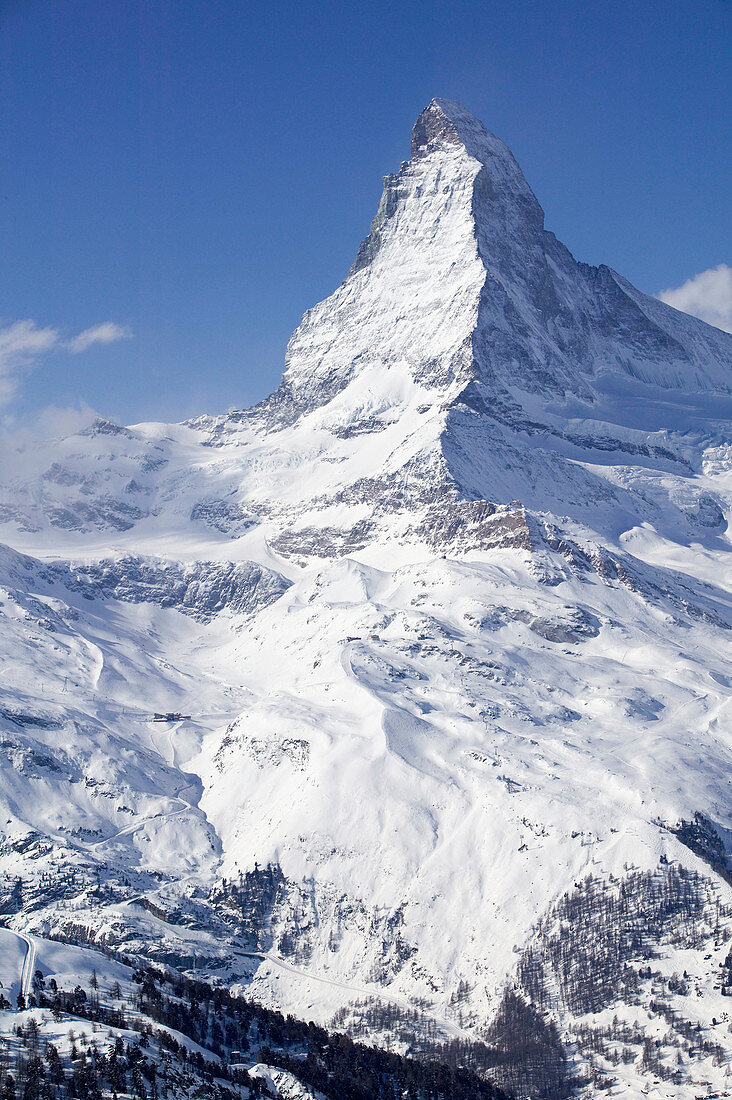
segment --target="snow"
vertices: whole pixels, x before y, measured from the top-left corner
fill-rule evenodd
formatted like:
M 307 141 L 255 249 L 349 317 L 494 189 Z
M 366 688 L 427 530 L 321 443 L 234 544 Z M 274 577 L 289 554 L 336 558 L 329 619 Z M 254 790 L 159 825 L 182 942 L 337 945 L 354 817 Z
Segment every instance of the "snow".
M 18 994 L 22 992 L 21 983 L 25 961 L 28 951 L 28 945 L 20 934 L 4 928 L 0 930 L 0 981 L 3 995 L 15 1006 Z
M 304 1085 L 291 1074 L 286 1071 L 259 1063 L 255 1063 L 246 1066 L 250 1076 L 262 1079 L 270 1089 L 272 1094 L 284 1100 L 296 1100 L 307 1097 L 316 1100 L 325 1100 L 323 1094 Z
M 542 916 L 586 874 L 623 876 L 628 866 L 657 870 L 661 856 L 713 875 L 667 828 L 702 811 L 729 838 L 732 672 L 729 668 L 732 338 L 643 296 L 611 271 L 578 265 L 543 227 L 543 214 L 507 148 L 458 106 L 439 100 L 417 126 L 413 159 L 387 179 L 379 215 L 350 275 L 332 296 L 309 311 L 290 341 L 281 389 L 259 409 L 177 425 L 101 426 L 21 452 L 5 446 L 0 514 L 1 729 L 7 763 L 0 772 L 1 865 L 7 878 L 23 877 L 29 905 L 9 917 L 15 930 L 47 933 L 79 924 L 117 944 L 209 968 L 269 1002 L 322 1020 L 364 993 L 407 1005 L 422 1001 L 448 1035 L 451 998 L 460 980 L 469 982 L 471 1019 L 487 1024 Z M 200 617 L 152 601 L 175 574 L 211 584 L 228 563 L 253 563 L 292 583 L 273 599 Z M 211 888 L 271 860 L 288 880 L 256 950 L 210 907 Z M 0 979 L 13 989 L 25 949 L 11 930 L 1 930 Z M 621 1095 L 640 1095 L 644 1075 L 636 1064 L 619 1068 Z M 706 1022 L 725 1005 L 710 985 L 692 1008 Z M 285 932 L 305 946 L 294 961 L 279 954 Z M 154 710 L 192 715 L 171 725 L 150 723 Z M 697 967 L 668 948 L 658 965 Z M 75 868 L 80 885 L 48 889 Z M 718 878 L 719 895 L 731 905 L 730 886 Z

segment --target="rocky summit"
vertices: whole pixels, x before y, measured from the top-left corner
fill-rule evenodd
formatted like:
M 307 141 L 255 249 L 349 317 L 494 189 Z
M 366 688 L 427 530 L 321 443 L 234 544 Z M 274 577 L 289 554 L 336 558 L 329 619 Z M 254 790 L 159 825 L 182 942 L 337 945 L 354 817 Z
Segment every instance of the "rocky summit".
M 700 1083 L 721 1092 L 731 1077 L 732 900 L 730 507 L 732 503 L 732 336 L 644 295 L 611 269 L 579 263 L 544 225 L 544 213 L 509 149 L 458 103 L 434 99 L 414 123 L 410 160 L 388 177 L 370 230 L 340 288 L 306 313 L 289 342 L 281 386 L 257 407 L 175 425 L 94 423 L 77 435 L 32 444 L 0 440 L 0 768 L 3 988 L 33 996 L 21 957 L 31 950 L 42 979 L 90 968 L 157 965 L 403 1054 L 463 1067 L 516 1097 L 693 1096 Z M 279 1069 L 282 1096 L 298 1096 L 296 1041 Z

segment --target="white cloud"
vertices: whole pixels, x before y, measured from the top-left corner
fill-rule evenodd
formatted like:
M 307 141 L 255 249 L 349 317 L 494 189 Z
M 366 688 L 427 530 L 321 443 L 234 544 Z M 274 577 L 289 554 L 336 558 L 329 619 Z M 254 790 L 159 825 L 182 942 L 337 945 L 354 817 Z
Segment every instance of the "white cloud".
M 119 340 L 131 338 L 132 334 L 130 330 L 113 322 L 105 322 L 84 330 L 68 342 L 66 346 L 73 353 L 80 353 L 85 351 L 94 344 L 109 344 Z
M 68 340 L 62 340 L 58 329 L 51 327 L 39 328 L 32 319 L 16 321 L 0 328 L 0 408 L 8 405 L 17 395 L 24 374 L 33 368 L 41 357 L 53 351 L 64 350 L 76 354 L 84 352 L 96 344 L 106 345 L 133 336 L 130 330 L 113 322 L 104 322 L 89 328 Z
M 732 332 L 732 268 L 723 263 L 715 268 L 709 269 L 696 275 L 677 288 L 672 288 L 659 292 L 658 299 L 678 309 L 697 317 L 727 332 Z
M 73 406 L 61 407 L 50 405 L 29 413 L 19 418 L 11 412 L 0 416 L 0 468 L 6 473 L 17 468 L 21 472 L 29 450 L 39 441 L 58 439 L 77 434 L 99 418 L 99 414 L 87 404 L 82 401 Z
M 58 329 L 50 328 L 38 328 L 33 320 L 20 320 L 0 329 L 0 406 L 7 404 L 16 394 L 22 374 L 42 355 L 53 349 L 57 345 L 59 337 Z
M 91 425 L 98 418 L 98 414 L 83 401 L 74 406 L 66 407 L 49 406 L 26 414 L 18 419 L 12 412 L 0 414 L 0 466 L 6 486 L 16 477 L 27 480 L 29 469 L 33 468 L 33 456 L 40 444 L 52 440 L 59 440 L 78 433 Z

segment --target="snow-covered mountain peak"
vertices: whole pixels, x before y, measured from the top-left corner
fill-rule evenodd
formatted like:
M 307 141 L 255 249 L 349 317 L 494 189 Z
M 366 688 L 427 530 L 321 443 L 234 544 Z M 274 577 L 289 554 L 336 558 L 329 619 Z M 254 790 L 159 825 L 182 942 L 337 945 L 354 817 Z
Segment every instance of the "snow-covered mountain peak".
M 377 394 L 394 393 L 395 369 L 402 380 L 400 390 L 424 387 L 418 403 L 445 409 L 452 405 L 470 382 L 480 384 L 482 406 L 505 405 L 508 394 L 516 391 L 564 399 L 569 394 L 584 400 L 597 418 L 597 402 L 604 390 L 603 377 L 611 373 L 666 389 L 729 392 L 732 384 L 732 342 L 729 337 L 642 294 L 608 268 L 578 263 L 544 226 L 544 213 L 510 150 L 459 103 L 436 98 L 421 112 L 412 131 L 411 159 L 386 178 L 377 213 L 344 283 L 328 298 L 306 313 L 289 343 L 283 383 L 263 407 L 270 424 L 282 425 L 327 404 L 360 376 L 354 419 L 360 420 L 363 386 Z
M 493 134 L 470 112 L 459 103 L 436 97 L 420 114 L 413 127 L 411 139 L 411 157 L 413 162 L 427 156 L 440 155 L 458 146 L 469 156 L 480 163 L 492 182 L 494 191 L 504 193 L 504 201 L 524 203 L 527 208 L 523 214 L 537 229 L 543 226 L 543 212 L 509 147 L 499 138 Z
M 411 141 L 411 158 L 415 160 L 431 152 L 440 145 L 462 145 L 469 154 L 482 162 L 494 155 L 516 163 L 507 145 L 487 130 L 483 123 L 459 103 L 442 98 L 434 98 L 418 117 L 412 130 Z
M 0 520 L 10 526 L 9 542 L 22 532 L 21 549 L 38 552 L 35 532 L 45 530 L 56 555 L 62 530 L 66 556 L 79 558 L 78 536 L 97 531 L 91 553 L 108 557 L 104 531 L 123 533 L 126 553 L 155 555 L 161 529 L 174 537 L 180 558 L 202 562 L 236 555 L 281 570 L 269 551 L 304 560 L 365 551 L 375 544 L 426 545 L 457 553 L 497 546 L 536 546 L 527 513 L 568 517 L 603 539 L 613 539 L 649 520 L 671 538 L 721 531 L 725 502 L 688 479 L 705 468 L 707 450 L 727 446 L 732 382 L 732 337 L 643 294 L 608 268 L 579 263 L 543 224 L 543 213 L 511 152 L 461 105 L 437 98 L 419 115 L 412 137 L 412 159 L 386 178 L 378 210 L 349 274 L 332 295 L 308 311 L 289 342 L 282 384 L 253 410 L 200 419 L 187 425 L 144 425 L 130 432 L 101 421 L 85 433 L 22 457 L 0 461 L 10 498 L 0 502 Z
M 341 287 L 307 313 L 291 340 L 281 387 L 257 408 L 177 425 L 95 423 L 75 436 L 26 447 L 0 437 L 0 542 L 0 636 L 0 916 L 17 929 L 98 943 L 248 985 L 253 995 L 321 1021 L 340 1011 L 339 1024 L 403 1042 L 410 1032 L 487 1040 L 490 1072 L 501 1041 L 520 1033 L 508 1009 L 524 1003 L 525 1049 L 553 1051 L 563 1080 L 563 1043 L 592 1084 L 582 1094 L 640 1096 L 652 1075 L 668 1084 L 664 1100 L 729 1083 L 728 993 L 732 990 L 732 841 L 729 638 L 732 616 L 728 522 L 732 509 L 732 338 L 639 292 L 608 268 L 579 264 L 543 225 L 541 210 L 510 152 L 459 105 L 437 99 L 416 122 L 412 159 L 389 177 L 371 231 Z M 570 1092 L 519 1079 L 518 1099 Z

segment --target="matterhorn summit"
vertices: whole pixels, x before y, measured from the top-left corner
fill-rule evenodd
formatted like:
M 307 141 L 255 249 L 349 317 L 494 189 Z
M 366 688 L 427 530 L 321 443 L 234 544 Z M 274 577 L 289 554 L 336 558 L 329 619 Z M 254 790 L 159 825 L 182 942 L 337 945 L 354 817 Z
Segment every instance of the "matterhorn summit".
M 578 263 L 544 226 L 544 214 L 509 149 L 459 104 L 437 98 L 421 113 L 412 131 L 411 159 L 386 178 L 378 210 L 347 277 L 334 294 L 308 311 L 289 342 L 282 382 L 273 395 L 252 410 L 196 420 L 156 441 L 156 428 L 113 429 L 114 446 L 127 454 L 126 464 L 98 461 L 94 477 L 59 460 L 43 471 L 35 489 L 19 484 L 2 513 L 22 527 L 139 529 L 140 521 L 154 514 L 156 528 L 186 532 L 191 517 L 200 528 L 256 539 L 292 559 L 333 558 L 379 543 L 460 551 L 503 544 L 528 546 L 537 533 L 530 516 L 551 513 L 582 521 L 614 538 L 633 521 L 659 523 L 669 534 L 700 516 L 703 528 L 722 514 L 688 471 L 719 431 L 724 442 L 732 401 L 732 338 L 641 293 L 608 268 Z M 182 509 L 175 450 L 197 440 L 207 447 L 192 464 L 192 491 L 202 497 Z M 95 452 L 110 438 L 103 427 L 91 426 Z M 142 460 L 139 448 L 156 452 Z
M 400 355 L 414 380 L 440 389 L 443 400 L 473 381 L 502 392 L 510 387 L 557 396 L 575 393 L 592 401 L 591 382 L 606 373 L 619 373 L 664 387 L 729 391 L 730 342 L 716 332 L 638 293 L 609 269 L 578 264 L 544 227 L 544 214 L 509 149 L 457 103 L 434 99 L 416 121 L 411 140 L 412 159 L 395 175 L 387 176 L 379 209 L 345 282 L 333 296 L 308 313 L 290 342 L 282 393 L 311 408 L 380 362 L 385 367 Z M 341 339 L 329 340 L 329 323 L 338 324 Z
M 341 286 L 307 312 L 290 340 L 280 387 L 257 407 L 175 424 L 118 425 L 100 418 L 80 433 L 23 450 L 6 444 L 0 478 L 0 724 L 5 755 L 0 774 L 4 934 L 32 937 L 44 975 L 52 974 L 57 940 L 195 974 L 365 1041 L 468 1067 L 522 1097 L 625 1095 L 691 1096 L 698 1080 L 722 1090 L 732 1049 L 727 1022 L 732 977 L 730 508 L 732 503 L 732 337 L 639 292 L 611 269 L 578 262 L 545 226 L 544 213 L 509 149 L 458 103 L 435 98 L 414 123 L 410 160 L 388 176 L 371 228 Z

